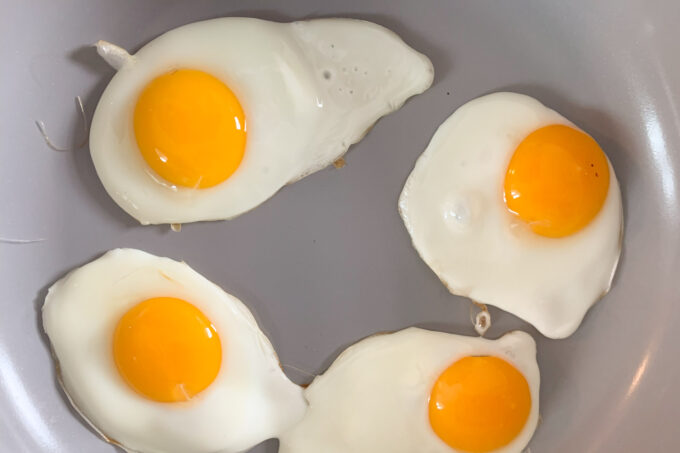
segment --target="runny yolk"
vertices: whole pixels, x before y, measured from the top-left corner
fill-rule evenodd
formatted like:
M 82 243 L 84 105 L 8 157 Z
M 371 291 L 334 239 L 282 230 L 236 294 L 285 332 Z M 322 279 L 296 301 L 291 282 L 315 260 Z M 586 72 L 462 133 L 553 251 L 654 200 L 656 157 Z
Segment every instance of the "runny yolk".
M 145 300 L 133 307 L 121 317 L 115 330 L 113 341 L 113 355 L 117 369 L 129 386 L 148 399 L 159 402 L 176 402 L 188 400 L 209 386 L 218 374 L 222 359 L 222 348 L 218 334 L 208 318 L 192 304 L 181 299 L 166 297 L 160 297 Z
M 246 125 L 244 112 L 236 96 L 222 81 L 211 75 L 201 71 L 189 69 L 180 69 L 156 77 L 143 90 L 137 101 L 134 112 L 134 129 L 138 147 L 145 161 L 157 175 L 171 184 L 194 188 L 208 188 L 221 183 L 231 176 L 239 166 L 244 156 L 246 140 Z
M 552 125 L 538 129 L 527 136 L 516 149 L 509 164 L 505 178 L 504 189 L 505 201 L 509 210 L 528 224 L 535 233 L 546 237 L 557 238 L 567 236 L 577 232 L 590 223 L 601 209 L 607 196 L 609 185 L 609 166 L 606 156 L 595 140 L 583 132 L 565 125 Z
M 490 452 L 509 444 L 522 430 L 529 416 L 531 405 L 531 397 L 528 383 L 522 374 L 512 365 L 500 358 L 489 356 L 468 356 L 457 361 L 444 371 L 437 380 L 431 392 L 429 403 L 429 419 L 434 432 L 450 447 L 459 451 L 474 453 Z

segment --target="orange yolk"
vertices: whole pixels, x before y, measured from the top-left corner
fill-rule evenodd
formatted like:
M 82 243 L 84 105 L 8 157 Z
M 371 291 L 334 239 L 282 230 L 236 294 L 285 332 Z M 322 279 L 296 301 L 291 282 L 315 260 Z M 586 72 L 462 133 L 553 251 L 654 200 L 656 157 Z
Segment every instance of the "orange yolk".
M 601 209 L 607 196 L 609 185 L 609 166 L 606 156 L 595 140 L 585 133 L 568 126 L 560 125 L 552 125 L 538 129 L 526 137 L 515 150 L 506 173 L 504 187 L 505 201 L 509 210 L 528 224 L 535 233 L 546 237 L 557 238 L 567 236 L 577 232 L 589 224 Z
M 222 350 L 219 337 L 214 327 L 204 314 L 193 305 L 183 300 L 169 297 L 160 297 L 146 300 L 131 308 L 120 320 L 115 330 L 113 341 L 113 355 L 117 369 L 126 382 L 136 391 L 150 400 L 161 402 L 176 402 L 188 400 L 209 386 L 218 374 L 222 359 Z
M 244 156 L 246 139 L 246 125 L 244 112 L 234 93 L 221 81 L 213 76 L 199 70 L 181 69 L 161 75 L 150 82 L 138 98 L 134 113 L 134 129 L 138 147 L 146 163 L 162 178 L 175 185 L 194 188 L 208 188 L 221 183 L 231 176 L 239 166 Z
M 474 453 L 489 452 L 509 444 L 522 430 L 529 416 L 531 405 L 531 397 L 528 383 L 522 374 L 513 366 L 500 358 L 488 356 L 478 357 L 469 356 L 461 359 L 453 364 L 440 375 L 435 384 L 431 393 L 429 403 L 429 420 L 434 431 L 446 444 L 456 450 Z

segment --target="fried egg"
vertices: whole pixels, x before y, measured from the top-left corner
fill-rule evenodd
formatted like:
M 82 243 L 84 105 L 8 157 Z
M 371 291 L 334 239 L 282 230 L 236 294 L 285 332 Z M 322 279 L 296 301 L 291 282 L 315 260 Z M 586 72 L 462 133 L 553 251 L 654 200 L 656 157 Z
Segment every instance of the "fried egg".
M 374 23 L 348 19 L 322 19 L 281 24 L 250 18 L 222 18 L 186 25 L 163 34 L 131 56 L 122 49 L 102 40 L 96 45 L 100 54 L 118 70 L 99 101 L 91 126 L 90 149 L 97 174 L 113 200 L 142 224 L 180 223 L 231 218 L 257 207 L 283 186 L 331 164 L 356 143 L 379 118 L 399 108 L 410 97 L 427 89 L 433 81 L 433 68 L 429 59 L 406 45 L 395 33 Z
M 538 421 L 540 380 L 534 340 L 527 334 L 519 331 L 509 333 L 496 341 L 412 328 L 398 332 L 369 337 L 348 348 L 333 363 L 325 373 L 316 378 L 304 392 L 310 406 L 303 420 L 281 436 L 279 453 L 374 453 L 379 452 L 402 453 L 424 452 L 433 453 L 470 452 L 519 453 L 527 445 L 535 430 Z
M 594 139 L 561 115 L 528 96 L 514 93 L 495 93 L 476 99 L 462 106 L 441 125 L 417 162 L 404 187 L 399 200 L 399 210 L 417 252 L 452 293 L 468 297 L 478 302 L 494 305 L 527 321 L 549 338 L 565 338 L 577 329 L 590 306 L 608 292 L 620 255 L 623 226 L 621 195 L 614 170 L 606 155 Z
M 51 343 L 60 381 L 70 401 L 84 419 L 108 441 L 131 451 L 143 453 L 239 452 L 277 435 L 301 418 L 307 408 L 301 388 L 289 381 L 282 371 L 273 347 L 243 303 L 203 277 L 185 264 L 132 249 L 116 249 L 71 272 L 50 288 L 42 311 L 44 328 Z

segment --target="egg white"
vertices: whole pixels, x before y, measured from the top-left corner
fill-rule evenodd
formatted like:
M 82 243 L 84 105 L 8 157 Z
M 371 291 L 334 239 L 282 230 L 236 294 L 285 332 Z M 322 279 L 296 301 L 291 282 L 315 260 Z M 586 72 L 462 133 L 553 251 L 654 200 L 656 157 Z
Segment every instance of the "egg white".
M 516 367 L 528 381 L 532 402 L 529 417 L 520 434 L 509 444 L 493 453 L 519 453 L 528 444 L 538 422 L 540 374 L 536 361 L 535 342 L 527 333 L 517 331 L 509 333 L 497 340 L 469 337 L 415 328 L 409 328 L 392 334 L 382 334 L 367 338 L 351 346 L 338 357 L 324 374 L 317 377 L 304 392 L 310 406 L 303 420 L 281 436 L 279 453 L 374 453 L 379 452 L 402 453 L 424 452 L 431 453 L 451 453 L 456 452 L 436 435 L 429 422 L 428 407 L 430 394 L 437 379 L 451 364 L 466 356 L 492 355 L 504 359 Z
M 232 218 L 257 206 L 286 184 L 299 179 L 328 165 L 343 155 L 380 117 L 397 109 L 410 97 L 427 89 L 432 84 L 433 68 L 428 58 L 410 48 L 392 31 L 371 22 L 347 19 L 322 19 L 289 23 L 277 23 L 249 18 L 221 18 L 186 25 L 170 31 L 153 40 L 131 57 L 125 58 L 119 49 L 101 42 L 98 50 L 119 69 L 100 99 L 91 125 L 90 148 L 97 173 L 109 195 L 127 212 L 143 224 L 176 223 Z M 133 127 L 133 111 L 140 92 L 155 77 L 177 68 L 201 69 L 225 82 L 238 97 L 246 115 L 247 141 L 244 159 L 235 173 L 224 182 L 214 187 L 200 190 L 174 186 L 160 179 L 144 161 L 137 147 Z
M 91 425 L 107 439 L 131 451 L 147 453 L 236 452 L 243 451 L 268 438 L 274 437 L 301 418 L 306 408 L 301 388 L 289 381 L 282 371 L 273 347 L 243 303 L 203 277 L 185 264 L 132 249 L 116 249 L 71 272 L 50 288 L 43 307 L 43 324 L 52 346 L 62 385 L 73 405 Z M 146 399 L 130 388 L 117 371 L 112 352 L 113 333 L 118 322 L 125 312 L 138 303 L 149 298 L 163 296 L 183 299 L 195 305 L 214 325 L 222 343 L 223 356 L 220 371 L 210 386 L 186 403 L 159 403 Z
M 518 144 L 534 130 L 552 124 L 563 124 L 578 128 L 562 116 L 529 96 L 513 93 L 494 93 L 468 102 L 453 113 L 438 129 L 407 180 L 399 200 L 399 210 L 416 250 L 452 293 L 469 297 L 476 301 L 497 306 L 531 323 L 543 334 L 552 338 L 566 338 L 577 329 L 590 306 L 609 290 L 620 254 L 623 220 L 620 190 L 613 168 L 609 162 L 610 184 L 604 205 L 592 222 L 575 234 L 559 239 L 542 237 L 534 233 L 519 219 L 508 211 L 503 198 L 503 185 L 508 164 Z

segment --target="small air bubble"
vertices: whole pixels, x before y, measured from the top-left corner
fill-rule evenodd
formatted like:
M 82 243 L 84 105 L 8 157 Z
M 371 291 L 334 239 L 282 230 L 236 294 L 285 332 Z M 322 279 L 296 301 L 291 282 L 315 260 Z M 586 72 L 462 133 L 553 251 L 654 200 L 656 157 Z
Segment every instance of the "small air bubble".
M 598 172 L 596 172 L 595 175 L 595 177 L 599 177 Z
M 368 75 L 368 71 L 364 71 L 364 73 L 363 73 L 365 76 Z
M 328 70 L 324 70 L 322 74 L 324 78 L 324 79 L 329 80 L 331 79 L 332 75 L 330 71 Z
M 343 91 L 341 87 L 339 87 L 338 90 L 340 92 L 342 92 Z
M 450 92 L 447 91 L 446 94 L 447 96 L 450 95 Z
M 592 162 L 590 165 L 591 168 L 595 166 L 594 165 Z
M 331 48 L 335 48 L 334 44 L 331 44 L 330 46 Z
M 350 89 L 349 94 L 354 94 L 354 92 L 355 91 L 351 90 Z
M 358 68 L 356 65 L 354 68 L 354 72 L 358 72 Z

